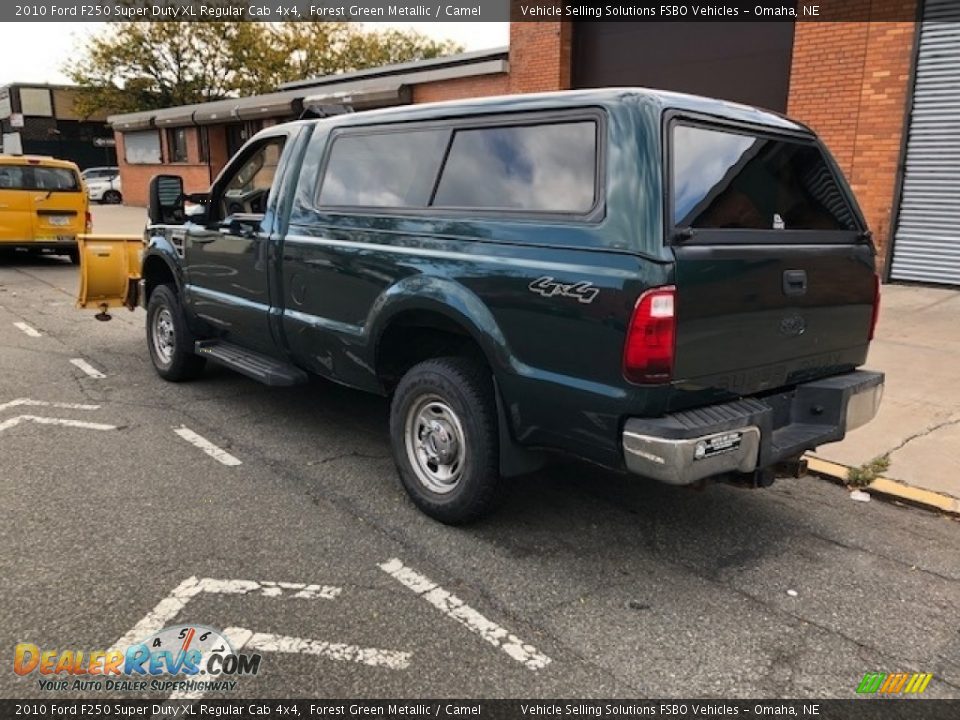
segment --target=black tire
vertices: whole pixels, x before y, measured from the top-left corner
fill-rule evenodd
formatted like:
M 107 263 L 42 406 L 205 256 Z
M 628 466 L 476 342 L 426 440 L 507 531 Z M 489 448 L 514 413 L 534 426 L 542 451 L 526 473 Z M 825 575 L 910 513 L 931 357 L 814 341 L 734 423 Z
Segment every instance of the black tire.
M 205 360 L 194 353 L 194 338 L 189 329 L 181 306 L 174 288 L 168 285 L 160 285 L 154 289 L 150 297 L 147 309 L 146 328 L 148 351 L 156 371 L 163 379 L 174 382 L 192 379 L 200 375 L 205 365 Z
M 102 204 L 120 204 L 122 201 L 122 195 L 119 191 L 115 190 L 106 190 L 101 199 Z
M 391 447 L 401 482 L 414 503 L 426 514 L 441 522 L 453 525 L 467 523 L 488 514 L 502 497 L 503 481 L 499 474 L 499 448 L 498 423 L 491 372 L 482 362 L 462 357 L 443 357 L 422 362 L 411 368 L 402 378 L 393 397 L 390 412 Z M 436 479 L 443 468 L 456 469 L 456 480 L 448 485 Z M 444 455 L 434 456 L 449 462 L 435 462 L 437 470 L 432 469 L 429 452 L 437 450 L 439 444 Z M 448 439 L 455 436 L 458 453 L 451 453 Z M 424 417 L 428 425 L 417 422 Z
M 80 253 L 79 248 L 71 248 L 67 251 L 67 255 L 73 265 L 80 265 Z

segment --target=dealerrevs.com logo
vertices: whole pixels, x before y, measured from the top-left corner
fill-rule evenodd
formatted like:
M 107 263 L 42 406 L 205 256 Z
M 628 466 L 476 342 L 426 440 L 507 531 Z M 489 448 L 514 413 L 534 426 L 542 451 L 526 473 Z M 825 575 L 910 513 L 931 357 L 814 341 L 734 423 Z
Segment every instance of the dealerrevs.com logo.
M 233 691 L 238 683 L 235 677 L 258 675 L 262 655 L 236 653 L 224 633 L 209 627 L 193 624 L 165 628 L 144 640 L 125 649 L 96 650 L 90 651 L 75 649 L 43 649 L 32 643 L 16 644 L 14 655 L 14 672 L 23 677 L 36 677 L 39 689 L 43 691 L 163 692 Z
M 932 679 L 933 675 L 929 673 L 889 673 L 875 672 L 865 674 L 856 690 L 860 694 L 919 694 L 924 692 Z

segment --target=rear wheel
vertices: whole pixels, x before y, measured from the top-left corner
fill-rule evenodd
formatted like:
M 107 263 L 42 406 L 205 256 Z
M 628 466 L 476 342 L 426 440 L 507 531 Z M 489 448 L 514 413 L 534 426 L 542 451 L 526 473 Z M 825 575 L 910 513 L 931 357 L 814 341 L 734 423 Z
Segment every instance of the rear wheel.
M 79 248 L 71 248 L 67 251 L 67 255 L 73 265 L 80 265 L 80 253 Z
M 122 201 L 122 196 L 120 192 L 115 190 L 106 190 L 101 198 L 101 202 L 105 204 L 120 204 Z
M 403 486 L 415 504 L 428 515 L 444 523 L 459 524 L 477 519 L 491 511 L 501 496 L 502 480 L 499 474 L 497 417 L 490 371 L 483 363 L 468 358 L 446 357 L 421 362 L 407 372 L 398 385 L 391 404 L 390 423 L 392 451 Z
M 194 339 L 188 328 L 184 314 L 178 298 L 173 288 L 168 285 L 160 285 L 153 290 L 148 303 L 146 324 L 148 349 L 154 366 L 158 374 L 164 379 L 175 382 L 195 378 L 201 373 L 205 364 L 205 359 L 194 354 Z

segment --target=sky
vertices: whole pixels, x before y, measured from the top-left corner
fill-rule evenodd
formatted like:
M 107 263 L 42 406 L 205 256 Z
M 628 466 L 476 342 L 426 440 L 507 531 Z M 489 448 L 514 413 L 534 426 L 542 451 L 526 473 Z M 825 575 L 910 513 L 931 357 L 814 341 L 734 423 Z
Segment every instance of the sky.
M 67 83 L 68 79 L 62 74 L 61 67 L 72 59 L 88 35 L 102 30 L 106 23 L 19 23 L 0 23 L 0 86 L 13 82 Z M 365 23 L 370 28 L 381 27 L 412 28 L 437 39 L 453 39 L 469 50 L 478 50 L 508 45 L 509 23 L 472 23 L 464 22 L 442 23 L 421 22 L 405 23 Z

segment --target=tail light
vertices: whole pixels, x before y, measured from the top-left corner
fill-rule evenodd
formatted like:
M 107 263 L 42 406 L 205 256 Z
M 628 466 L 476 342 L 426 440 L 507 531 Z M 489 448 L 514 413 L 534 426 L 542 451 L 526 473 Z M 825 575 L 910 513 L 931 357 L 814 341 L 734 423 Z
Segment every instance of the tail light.
M 874 293 L 872 315 L 868 341 L 872 341 L 874 339 L 876 326 L 878 321 L 880 305 L 880 278 L 878 274 L 874 274 Z
M 648 290 L 641 295 L 636 304 L 627 333 L 623 359 L 623 375 L 629 382 L 647 384 L 668 382 L 672 378 L 674 366 L 676 325 L 675 306 L 676 289 L 672 285 Z
M 85 232 L 89 234 L 92 232 L 92 215 L 88 209 L 85 213 Z

